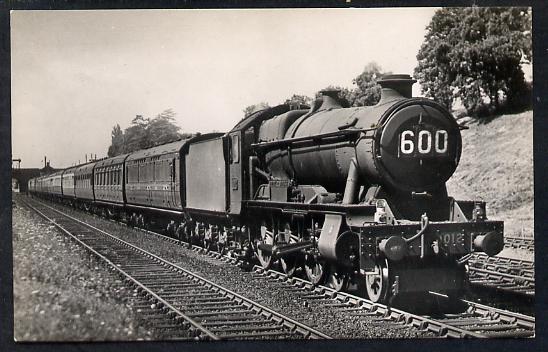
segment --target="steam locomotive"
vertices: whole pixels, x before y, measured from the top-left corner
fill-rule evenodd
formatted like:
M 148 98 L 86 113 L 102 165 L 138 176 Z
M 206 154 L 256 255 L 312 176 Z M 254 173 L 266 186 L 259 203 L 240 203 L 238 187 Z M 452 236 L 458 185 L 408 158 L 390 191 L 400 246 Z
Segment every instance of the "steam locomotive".
M 382 88 L 381 99 L 376 106 L 343 108 L 335 90 L 327 90 L 309 107 L 284 104 L 256 112 L 246 117 L 227 133 L 211 133 L 119 156 L 72 167 L 50 175 L 32 179 L 29 186 L 31 193 L 126 221 L 131 226 L 163 228 L 166 233 L 213 250 L 229 253 L 246 261 L 258 261 L 265 269 L 278 265 L 288 275 L 303 274 L 314 284 L 324 284 L 341 291 L 351 283 L 374 302 L 382 302 L 432 291 L 458 296 L 466 285 L 466 260 L 474 251 L 496 256 L 503 248 L 503 222 L 487 220 L 484 201 L 458 201 L 448 196 L 445 184 L 457 167 L 461 152 L 460 126 L 444 107 L 432 100 L 411 97 L 411 87 L 415 81 L 409 75 L 389 75 L 378 81 Z

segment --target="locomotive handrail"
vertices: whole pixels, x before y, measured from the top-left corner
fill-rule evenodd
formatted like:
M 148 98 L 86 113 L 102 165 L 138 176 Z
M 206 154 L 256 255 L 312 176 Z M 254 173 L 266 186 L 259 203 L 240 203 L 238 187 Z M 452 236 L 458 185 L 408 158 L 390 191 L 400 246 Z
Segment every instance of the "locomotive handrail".
M 338 139 L 336 138 L 344 139 L 355 136 L 359 136 L 361 133 L 365 133 L 376 129 L 378 128 L 373 128 L 369 129 L 348 129 L 316 135 L 286 139 L 274 141 L 266 142 L 253 143 L 250 147 L 262 149 L 285 146 L 298 143 L 311 142 L 326 141 L 326 139 Z M 362 138 L 366 138 L 366 136 L 362 136 Z
M 404 238 L 405 242 L 409 243 L 410 242 L 411 242 L 422 235 L 426 230 L 428 227 L 430 223 L 428 217 L 427 218 L 426 214 L 423 214 L 421 218 L 421 223 L 420 221 L 421 228 L 418 232 L 418 233 L 409 238 Z

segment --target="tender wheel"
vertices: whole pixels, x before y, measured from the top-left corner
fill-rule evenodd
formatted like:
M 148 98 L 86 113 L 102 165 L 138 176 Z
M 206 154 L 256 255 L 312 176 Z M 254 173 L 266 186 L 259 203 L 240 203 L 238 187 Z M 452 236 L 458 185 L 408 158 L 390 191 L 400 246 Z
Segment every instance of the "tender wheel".
M 295 255 L 290 255 L 280 258 L 280 262 L 282 269 L 285 274 L 289 276 L 293 276 L 296 270 L 297 266 L 298 258 L 298 254 L 293 254 Z M 286 243 L 296 243 L 295 239 L 291 236 L 292 234 L 290 223 L 286 222 L 283 228 L 283 232 L 278 232 L 278 238 L 283 240 Z
M 137 221 L 138 223 L 138 218 L 136 214 L 134 212 L 130 217 L 128 221 L 128 226 L 133 227 L 134 227 L 138 226 Z
M 175 232 L 178 226 L 177 225 L 174 221 L 170 221 L 166 226 L 166 227 L 164 230 L 164 234 L 167 236 L 174 236 L 175 234 Z
M 259 261 L 264 269 L 268 269 L 272 266 L 273 259 L 270 253 L 266 251 L 261 250 L 257 244 L 257 257 Z M 259 243 L 261 243 L 269 245 L 273 245 L 274 241 L 274 233 L 267 228 L 266 224 L 267 223 L 263 221 L 260 228 L 261 240 Z
M 137 218 L 137 226 L 143 229 L 146 229 L 146 223 L 145 218 L 141 213 Z
M 216 248 L 218 253 L 222 255 L 225 253 L 226 245 L 228 239 L 227 236 L 227 231 L 224 229 L 219 229 L 217 239 L 217 243 Z
M 211 248 L 211 242 L 209 240 L 205 239 L 203 239 L 202 244 L 203 249 L 207 252 L 209 252 Z
M 309 281 L 314 285 L 318 285 L 322 283 L 324 279 L 325 270 L 324 266 L 325 265 L 312 255 L 308 255 L 305 261 L 304 267 L 306 275 Z
M 386 261 L 383 261 L 378 263 L 375 267 L 374 272 L 365 275 L 365 289 L 368 296 L 371 301 L 376 302 L 386 302 L 389 295 L 390 287 L 388 265 Z
M 348 289 L 349 279 L 348 274 L 340 271 L 335 265 L 330 268 L 330 272 L 326 279 L 326 286 L 333 289 L 337 291 L 344 291 Z

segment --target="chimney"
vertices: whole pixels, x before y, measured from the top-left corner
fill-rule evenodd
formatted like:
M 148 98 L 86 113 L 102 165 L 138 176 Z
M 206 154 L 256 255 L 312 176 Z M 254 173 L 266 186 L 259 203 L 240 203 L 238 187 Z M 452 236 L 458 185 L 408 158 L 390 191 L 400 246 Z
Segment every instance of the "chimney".
M 378 81 L 378 84 L 382 86 L 381 95 L 381 99 L 379 102 L 379 104 L 395 98 L 412 98 L 412 85 L 417 81 L 407 74 L 392 74 L 383 76 L 381 80 Z
M 339 100 L 338 96 L 341 90 L 328 88 L 326 89 L 320 91 L 320 92 L 322 100 L 322 103 L 319 109 L 320 110 L 337 109 L 342 108 L 342 106 Z

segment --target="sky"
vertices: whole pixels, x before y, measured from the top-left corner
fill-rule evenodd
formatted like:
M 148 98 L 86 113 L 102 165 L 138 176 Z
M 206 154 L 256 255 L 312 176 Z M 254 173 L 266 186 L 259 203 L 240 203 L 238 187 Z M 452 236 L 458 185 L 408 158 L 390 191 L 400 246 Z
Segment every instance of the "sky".
M 152 118 L 167 108 L 173 109 L 182 132 L 229 131 L 243 116 L 243 108 L 263 101 L 275 106 L 295 94 L 313 95 L 330 84 L 352 88 L 352 79 L 362 72 L 367 63 L 375 61 L 386 71 L 412 74 L 417 63 L 416 56 L 435 8 L 384 8 L 378 9 L 201 10 L 27 11 L 11 11 L 12 106 L 12 157 L 22 159 L 21 167 L 42 167 L 45 155 L 55 168 L 66 167 L 85 160 L 87 153 L 104 157 L 110 144 L 112 127 L 117 123 L 125 129 L 137 114 Z M 414 95 L 419 94 L 419 86 L 415 84 Z

